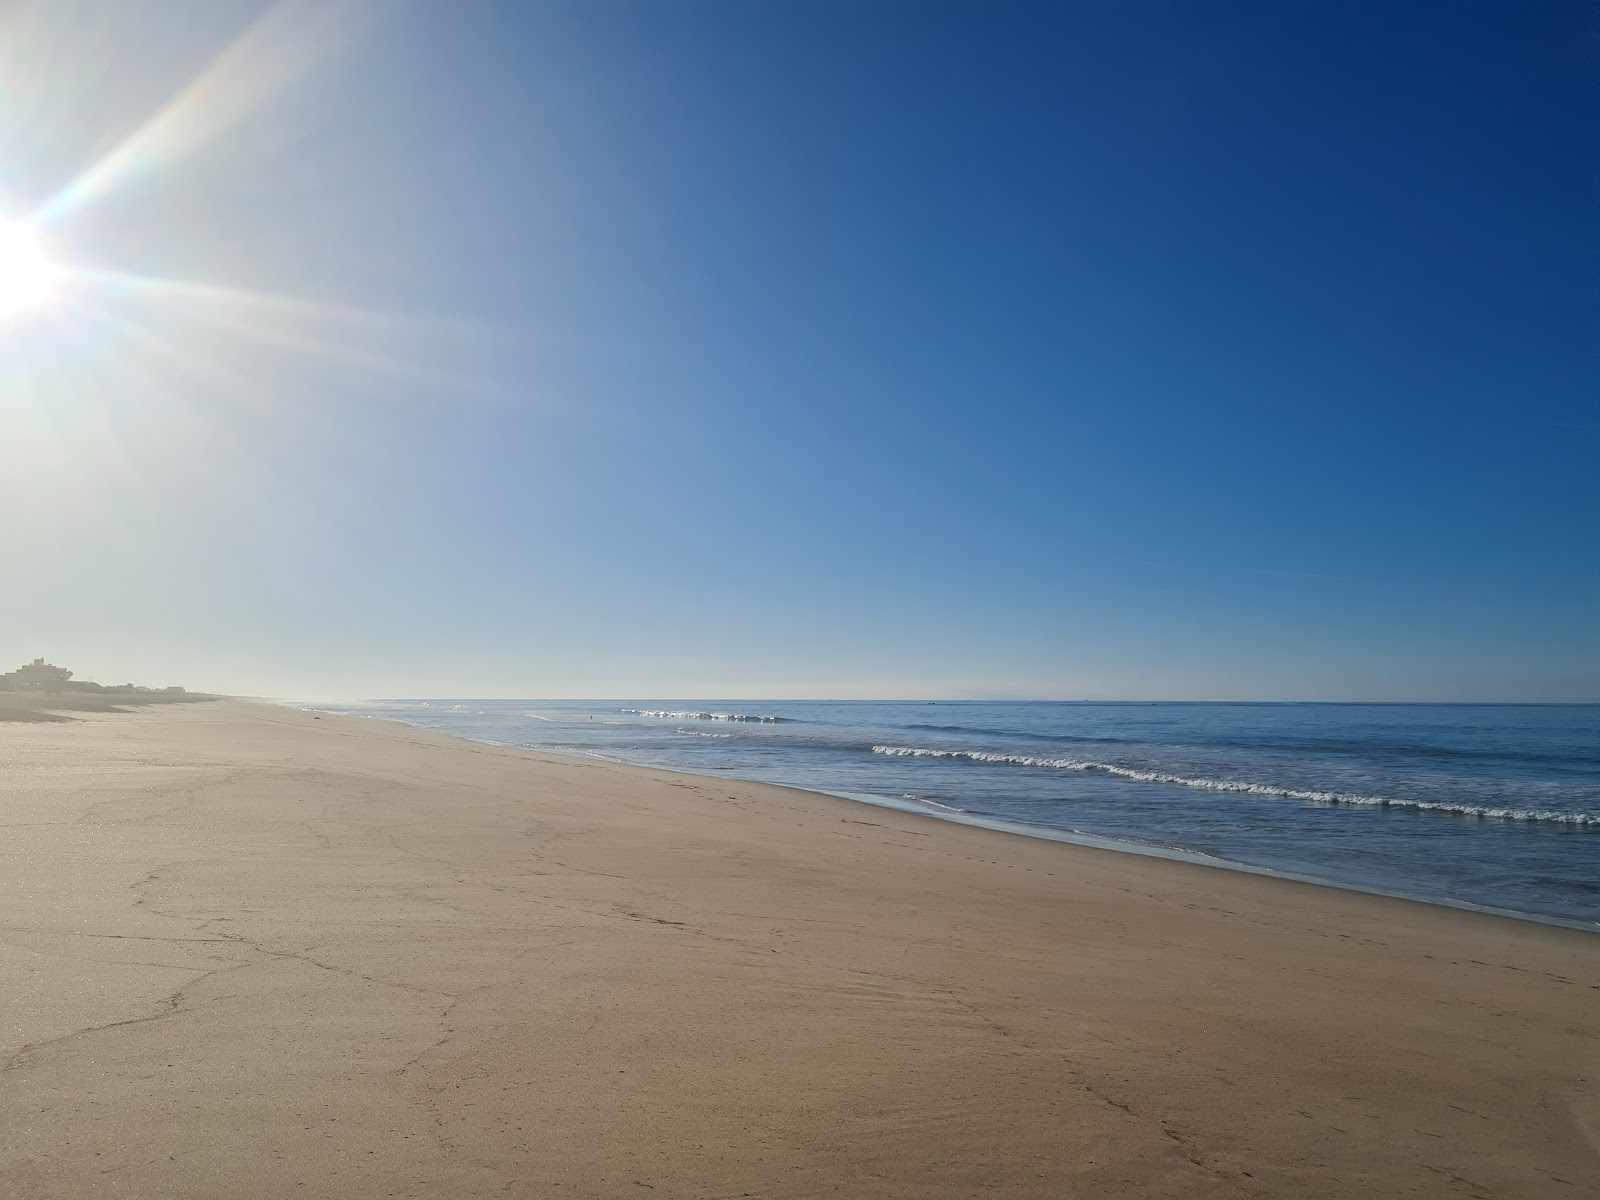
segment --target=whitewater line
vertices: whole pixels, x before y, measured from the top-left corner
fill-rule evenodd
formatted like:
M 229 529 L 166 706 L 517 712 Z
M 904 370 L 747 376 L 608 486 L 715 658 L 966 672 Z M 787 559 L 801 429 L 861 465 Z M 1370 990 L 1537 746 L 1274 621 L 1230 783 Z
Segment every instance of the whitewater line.
M 874 745 L 872 752 L 893 757 L 951 758 L 986 763 L 1008 764 L 1030 767 L 1102 773 L 1137 781 L 1160 783 L 1228 793 L 1284 797 L 1325 805 L 1442 813 L 1470 818 L 1556 824 L 1600 829 L 1600 815 L 1536 810 L 1523 810 L 1345 794 L 1176 775 L 1163 772 L 1137 769 L 1089 760 L 1057 759 L 977 751 Z

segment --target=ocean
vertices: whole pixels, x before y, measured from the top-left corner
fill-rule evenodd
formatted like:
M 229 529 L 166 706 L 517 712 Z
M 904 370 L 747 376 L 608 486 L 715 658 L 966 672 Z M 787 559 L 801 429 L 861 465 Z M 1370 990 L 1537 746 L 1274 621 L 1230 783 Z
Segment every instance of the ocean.
M 1600 706 L 1024 702 L 389 700 L 316 709 L 391 720 L 483 742 L 799 787 L 955 821 L 1045 837 L 1277 874 L 1438 903 L 1483 908 L 1600 930 Z

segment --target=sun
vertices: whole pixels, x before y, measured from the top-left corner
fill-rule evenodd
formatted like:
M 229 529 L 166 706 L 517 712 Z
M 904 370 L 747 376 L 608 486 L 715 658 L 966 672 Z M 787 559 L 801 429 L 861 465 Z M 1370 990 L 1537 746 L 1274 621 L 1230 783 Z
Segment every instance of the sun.
M 62 271 L 50 258 L 32 229 L 28 225 L 12 222 L 0 222 L 0 320 L 47 305 L 58 292 Z

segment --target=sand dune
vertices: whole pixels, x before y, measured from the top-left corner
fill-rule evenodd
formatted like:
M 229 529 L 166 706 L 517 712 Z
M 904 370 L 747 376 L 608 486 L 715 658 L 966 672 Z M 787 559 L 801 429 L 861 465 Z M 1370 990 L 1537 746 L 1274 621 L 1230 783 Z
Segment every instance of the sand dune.
M 474 746 L 385 724 L 224 701 L 5 728 L 0 733 L 4 831 L 0 1195 L 11 1197 L 1219 1196 L 1583 1197 L 1600 1186 L 1600 937 L 1572 931 L 951 826 L 790 790 Z

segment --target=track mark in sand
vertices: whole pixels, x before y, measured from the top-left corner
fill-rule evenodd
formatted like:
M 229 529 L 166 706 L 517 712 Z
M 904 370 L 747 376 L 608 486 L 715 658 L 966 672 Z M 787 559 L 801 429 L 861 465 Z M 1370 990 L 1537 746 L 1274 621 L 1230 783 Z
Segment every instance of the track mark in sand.
M 402 1076 L 412 1068 L 418 1066 L 424 1058 L 454 1040 L 456 1029 L 448 1023 L 453 1011 L 462 1001 L 465 994 L 450 995 L 449 1003 L 444 1006 L 437 1019 L 439 1024 L 445 1028 L 445 1033 L 435 1041 L 420 1051 L 394 1071 L 395 1075 Z
M 103 1031 L 165 1019 L 191 1011 L 176 1007 L 179 1002 L 178 993 L 173 993 L 159 1002 L 167 1006 L 163 1011 L 149 1015 L 96 1025 L 88 1026 L 38 1042 L 25 1044 L 15 1051 L 8 1061 L 0 1067 L 0 1074 L 28 1065 L 34 1053 L 43 1048 L 62 1042 Z
M 214 976 L 256 965 L 260 959 L 246 959 L 224 966 L 210 969 L 198 968 L 173 968 L 191 971 L 196 976 L 171 992 L 156 1003 L 161 1006 L 160 1011 L 136 1017 L 86 1026 L 36 1042 L 21 1045 L 0 1068 L 0 1074 L 28 1066 L 39 1051 L 80 1038 L 108 1031 L 165 1020 L 198 1012 L 203 1005 L 184 1007 L 184 992 Z
M 1490 1191 L 1486 1186 L 1461 1175 L 1447 1168 L 1437 1167 L 1430 1164 L 1422 1163 L 1420 1165 L 1425 1169 L 1443 1175 L 1451 1181 L 1464 1184 L 1486 1196 L 1491 1195 Z
M 1188 1138 L 1171 1127 L 1165 1119 L 1155 1118 L 1154 1124 L 1161 1134 L 1175 1145 L 1187 1163 L 1219 1178 L 1233 1180 L 1234 1175 L 1205 1161 L 1191 1144 Z M 1077 1082 L 1086 1093 L 1105 1104 L 1141 1121 L 1150 1119 L 1125 1102 L 1118 1100 L 1079 1078 Z M 1069 1066 L 1068 1072 L 1077 1076 L 1077 1071 Z
M 631 919 L 652 922 L 663 925 L 686 928 L 688 923 L 651 916 L 633 911 L 624 911 L 623 915 Z
M 1205 1162 L 1190 1145 L 1186 1138 L 1176 1132 L 1163 1121 L 1158 1122 L 1162 1133 L 1169 1139 L 1176 1144 L 1186 1160 L 1192 1165 L 1209 1173 L 1228 1178 L 1227 1174 Z
M 1130 1105 L 1112 1098 L 1099 1091 L 1090 1085 L 1082 1084 L 1084 1090 L 1090 1095 L 1110 1106 L 1118 1109 L 1131 1116 L 1138 1115 Z
M 122 940 L 133 940 L 180 944 L 238 944 L 238 939 L 231 938 L 187 937 L 167 937 L 103 933 L 90 933 L 79 931 L 43 931 L 22 927 L 6 926 L 0 928 L 0 932 L 25 934 L 39 936 L 91 938 Z

